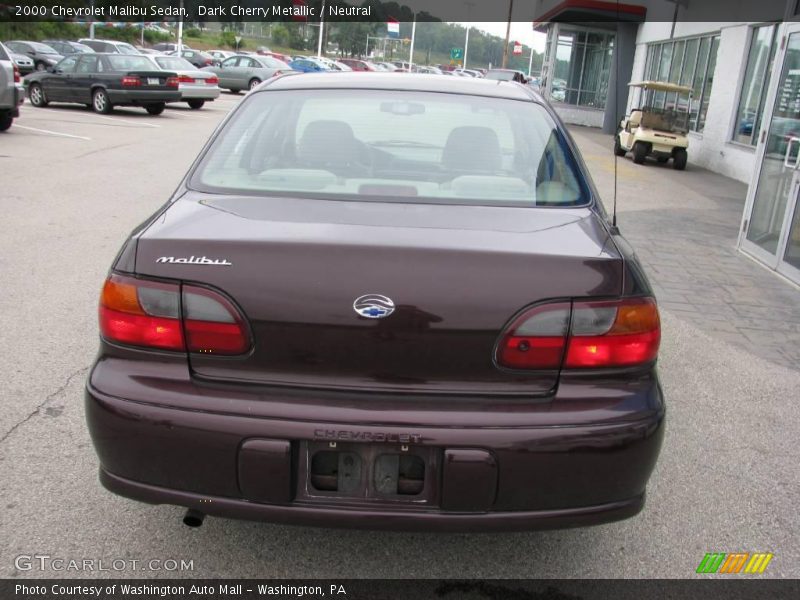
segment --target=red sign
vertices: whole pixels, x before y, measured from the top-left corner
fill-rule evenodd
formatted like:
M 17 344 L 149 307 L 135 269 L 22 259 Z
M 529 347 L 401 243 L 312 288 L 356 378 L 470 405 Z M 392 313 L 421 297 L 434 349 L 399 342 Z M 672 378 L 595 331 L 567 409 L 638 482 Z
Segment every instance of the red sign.
M 514 41 L 516 42 L 513 42 L 513 54 L 516 55 L 521 55 L 523 50 L 523 45 L 518 42 Z

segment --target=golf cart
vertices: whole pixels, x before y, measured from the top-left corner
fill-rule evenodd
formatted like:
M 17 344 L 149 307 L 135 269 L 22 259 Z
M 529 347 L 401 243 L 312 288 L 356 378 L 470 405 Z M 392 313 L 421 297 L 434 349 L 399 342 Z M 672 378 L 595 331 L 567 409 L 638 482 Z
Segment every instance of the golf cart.
M 639 108 L 634 109 L 620 123 L 621 129 L 615 137 L 614 152 L 616 156 L 623 156 L 630 151 L 636 164 L 643 164 L 647 156 L 652 156 L 662 163 L 672 158 L 674 170 L 683 170 L 687 162 L 689 111 L 690 112 L 692 88 L 671 83 L 654 81 L 643 81 L 636 83 L 630 83 L 629 86 L 639 88 Z

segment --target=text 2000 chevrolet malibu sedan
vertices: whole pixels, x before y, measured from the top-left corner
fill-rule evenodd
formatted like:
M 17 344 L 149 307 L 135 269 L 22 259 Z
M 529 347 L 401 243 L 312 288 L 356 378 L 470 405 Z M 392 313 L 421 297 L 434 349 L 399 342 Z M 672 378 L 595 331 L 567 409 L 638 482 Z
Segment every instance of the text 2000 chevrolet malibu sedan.
M 200 525 L 204 514 L 312 525 L 397 529 L 510 530 L 587 525 L 630 517 L 640 511 L 663 437 L 665 408 L 655 368 L 661 329 L 652 291 L 629 245 L 611 226 L 574 146 L 560 121 L 535 93 L 513 82 L 360 73 L 277 77 L 247 96 L 213 136 L 171 200 L 131 234 L 111 268 L 100 302 L 101 349 L 86 386 L 87 420 L 101 464 L 100 479 L 109 490 L 140 501 L 187 506 L 186 523 Z

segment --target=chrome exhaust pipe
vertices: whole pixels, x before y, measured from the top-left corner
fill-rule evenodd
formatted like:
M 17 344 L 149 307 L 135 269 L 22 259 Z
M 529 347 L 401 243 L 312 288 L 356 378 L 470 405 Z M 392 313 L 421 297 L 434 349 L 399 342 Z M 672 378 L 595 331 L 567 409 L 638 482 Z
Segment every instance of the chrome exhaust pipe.
M 205 516 L 205 514 L 198 511 L 190 508 L 186 512 L 183 518 L 183 522 L 186 526 L 194 528 L 200 527 L 203 523 Z

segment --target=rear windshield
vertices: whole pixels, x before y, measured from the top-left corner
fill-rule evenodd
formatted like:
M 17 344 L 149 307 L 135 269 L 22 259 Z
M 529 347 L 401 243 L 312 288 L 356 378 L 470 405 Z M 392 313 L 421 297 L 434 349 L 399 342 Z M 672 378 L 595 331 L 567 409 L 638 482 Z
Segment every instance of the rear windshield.
M 531 102 L 445 93 L 320 89 L 289 91 L 269 91 L 250 95 L 217 137 L 189 181 L 192 188 L 207 192 L 285 195 L 339 199 L 495 205 L 564 206 L 585 205 L 589 200 L 589 191 L 562 134 L 543 106 Z
M 141 53 L 133 46 L 129 44 L 117 42 L 116 45 L 120 53 L 137 55 Z
M 0 43 L 0 60 L 9 60 L 9 57 L 5 50 L 4 46 Z
M 27 42 L 32 47 L 34 51 L 45 54 L 59 54 L 56 50 L 50 46 L 42 43 L 34 42 Z
M 485 76 L 485 78 L 493 80 L 511 81 L 514 77 L 515 73 L 512 71 L 489 71 Z
M 145 57 L 141 55 L 131 56 L 133 55 L 126 55 L 117 54 L 113 55 L 108 55 L 107 58 L 111 65 L 113 70 L 118 71 L 124 71 L 141 70 L 150 71 L 154 70 L 154 65 Z
M 169 70 L 196 70 L 196 67 L 185 59 L 180 57 L 162 56 L 157 56 L 155 59 L 157 63 L 161 68 Z

